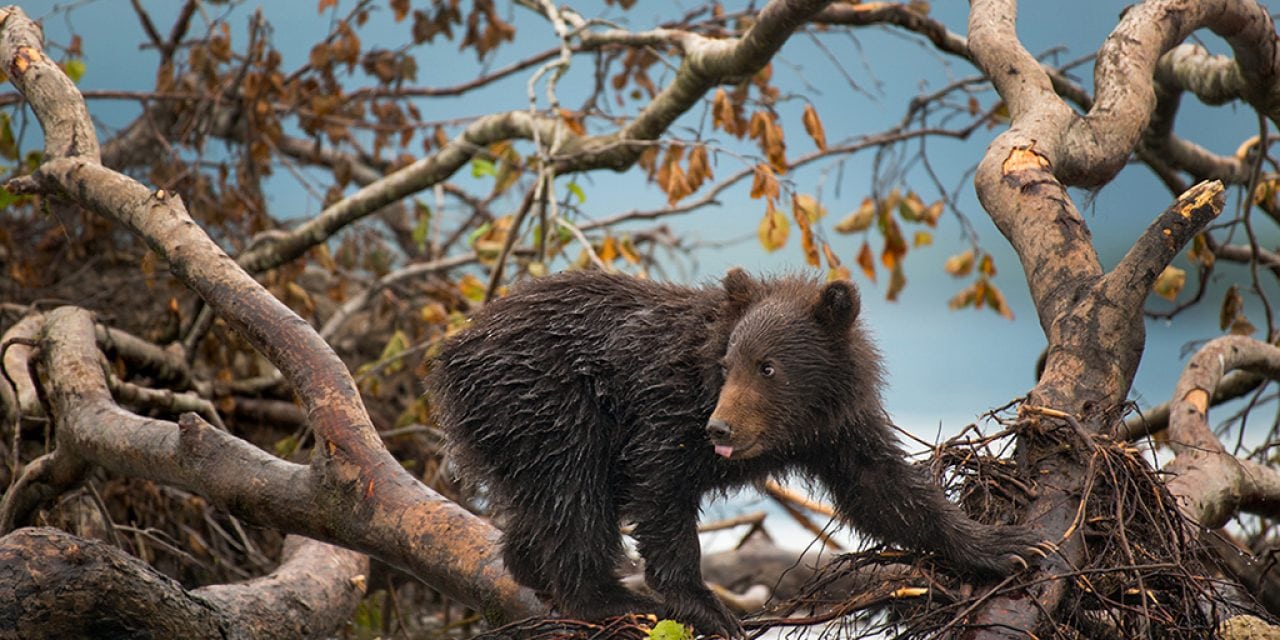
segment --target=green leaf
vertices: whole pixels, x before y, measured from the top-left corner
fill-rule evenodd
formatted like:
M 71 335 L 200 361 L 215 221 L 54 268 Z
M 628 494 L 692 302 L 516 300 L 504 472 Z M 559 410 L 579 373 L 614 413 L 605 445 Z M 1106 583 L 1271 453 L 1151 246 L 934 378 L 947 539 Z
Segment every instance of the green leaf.
M 585 203 L 585 194 L 582 188 L 575 182 L 569 182 L 567 185 L 568 190 L 575 196 L 580 204 Z
M 19 151 L 17 146 L 15 137 L 12 130 L 10 117 L 8 113 L 0 113 L 0 156 L 10 160 L 17 160 L 19 157 Z
M 66 74 L 74 83 L 78 84 L 85 74 L 86 70 L 86 66 L 83 60 L 78 58 L 72 58 L 63 63 L 63 69 Z
M 669 619 L 665 619 L 658 622 L 650 631 L 649 636 L 649 640 L 693 640 L 694 635 L 691 629 L 677 621 Z
M 492 227 L 491 223 L 486 222 L 469 233 L 467 237 L 467 245 L 474 248 L 476 241 L 487 234 Z
M 494 165 L 491 161 L 478 157 L 472 159 L 472 176 L 476 178 L 489 177 L 496 176 L 496 170 Z
M 7 190 L 4 186 L 0 186 L 0 211 L 8 208 L 13 204 L 21 199 L 21 197 L 13 194 Z
M 419 200 L 415 200 L 415 209 L 417 213 L 417 221 L 412 231 L 411 237 L 415 245 L 420 251 L 425 251 L 429 232 L 432 212 L 429 206 Z

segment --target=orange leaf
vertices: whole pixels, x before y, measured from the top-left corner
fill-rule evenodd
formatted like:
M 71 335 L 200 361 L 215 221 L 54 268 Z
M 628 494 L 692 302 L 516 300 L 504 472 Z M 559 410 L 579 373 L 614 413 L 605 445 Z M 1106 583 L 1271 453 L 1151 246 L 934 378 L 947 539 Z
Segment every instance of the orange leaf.
M 561 119 L 569 128 L 572 132 L 578 135 L 585 135 L 586 131 L 580 115 L 560 107 L 559 112 Z
M 827 261 L 828 266 L 834 269 L 841 266 L 841 262 L 828 243 L 824 241 L 821 246 L 824 255 Z
M 690 154 L 687 175 L 689 186 L 692 191 L 696 191 L 706 180 L 714 177 L 709 165 L 707 153 L 705 145 L 700 145 L 695 147 Z
M 819 253 L 814 241 L 814 237 L 810 224 L 810 214 L 801 204 L 801 196 L 793 195 L 793 214 L 801 233 L 801 241 L 806 260 L 809 265 L 816 268 L 821 266 Z M 812 199 L 808 198 L 809 203 L 816 204 Z
M 602 262 L 606 264 L 610 264 L 620 255 L 613 236 L 606 236 L 603 241 L 599 250 L 598 255 Z
M 883 218 L 882 223 L 885 219 L 883 230 L 885 241 L 881 256 L 881 262 L 887 268 L 892 270 L 898 268 L 907 251 L 907 246 L 896 221 L 891 218 Z
M 806 131 L 814 141 L 818 149 L 825 151 L 827 147 L 824 129 L 822 124 L 812 104 L 806 104 L 803 116 L 803 123 Z
M 775 175 L 773 171 L 768 165 L 763 164 L 759 164 L 755 166 L 753 182 L 750 194 L 751 198 L 760 198 L 762 195 L 772 201 L 777 199 L 780 194 L 779 186 Z
M 876 282 L 876 275 L 875 264 L 873 254 L 868 243 L 864 241 L 857 257 L 856 262 L 870 281 Z

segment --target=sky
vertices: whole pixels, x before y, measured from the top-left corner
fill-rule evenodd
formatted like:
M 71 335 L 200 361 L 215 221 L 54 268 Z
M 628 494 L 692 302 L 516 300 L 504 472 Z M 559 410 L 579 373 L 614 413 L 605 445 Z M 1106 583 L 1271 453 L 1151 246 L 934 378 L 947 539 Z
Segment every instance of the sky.
M 1034 383 L 1033 365 L 1045 342 L 1015 256 L 978 206 L 969 172 L 999 128 L 979 131 L 968 141 L 929 140 L 930 161 L 949 190 L 958 192 L 958 206 L 1000 268 L 996 279 L 1016 317 L 1011 322 L 988 311 L 950 311 L 945 302 L 969 281 L 955 281 L 941 272 L 944 259 L 968 247 L 955 214 L 944 214 L 931 246 L 912 250 L 906 261 L 907 288 L 897 302 L 885 302 L 886 273 L 875 284 L 854 273 L 863 297 L 863 317 L 884 355 L 890 376 L 885 402 L 898 424 L 928 441 L 954 433 L 986 412 L 1025 394 Z M 850 33 L 796 34 L 774 61 L 774 78 L 787 98 L 778 109 L 789 132 L 788 155 L 813 150 L 798 123 L 806 99 L 815 103 L 831 142 L 885 130 L 901 118 L 911 97 L 977 73 L 967 62 L 937 53 L 920 38 L 892 29 L 869 28 Z M 48 16 L 44 26 L 48 42 L 65 45 L 72 30 L 83 37 L 86 67 L 82 89 L 149 89 L 155 60 L 126 0 L 95 0 L 56 4 L 47 0 L 22 5 L 32 17 Z M 670 275 L 691 282 L 711 282 L 731 266 L 743 266 L 759 274 L 804 271 L 804 259 L 795 233 L 784 249 L 766 254 L 755 239 L 755 227 L 764 210 L 760 201 L 749 199 L 746 184 L 725 194 L 718 205 L 666 220 L 682 237 L 718 246 L 703 248 Z M 1095 192 L 1071 191 L 1093 233 L 1104 265 L 1110 268 L 1151 220 L 1173 200 L 1147 168 L 1132 164 L 1112 183 Z M 1065 62 L 1097 50 L 1128 1 L 1094 0 L 1086 3 L 1024 2 L 1020 9 L 1018 33 L 1032 54 L 1050 53 L 1046 60 Z M 1170 321 L 1148 321 L 1148 347 L 1131 395 L 1144 408 L 1167 400 L 1187 356 L 1186 346 L 1218 335 L 1217 306 L 1229 275 L 1238 278 L 1240 270 L 1223 269 L 1205 304 Z M 829 165 L 795 171 L 788 177 L 797 192 L 817 194 L 831 213 L 825 235 L 845 263 L 850 265 L 863 238 L 833 234 L 828 227 L 871 193 L 872 153 L 851 156 L 839 168 Z M 315 0 L 296 2 L 246 2 L 235 8 L 231 19 L 233 42 L 243 42 L 248 16 L 261 4 L 289 69 L 305 58 L 314 38 L 326 31 L 332 14 L 317 14 Z M 1177 131 L 1216 152 L 1229 153 L 1257 129 L 1253 111 L 1238 106 L 1206 107 L 1189 97 L 1181 109 Z M 583 215 L 602 217 L 638 207 L 661 207 L 664 197 L 638 174 L 595 173 L 574 178 L 584 189 Z M 491 111 L 528 108 L 523 73 L 515 82 L 496 85 L 463 97 L 420 103 L 427 120 L 476 114 L 481 105 Z M 471 53 L 419 48 L 419 85 L 446 86 L 469 80 L 477 70 Z M 659 20 L 683 14 L 693 1 L 643 1 L 628 13 L 597 1 L 567 3 L 634 29 L 650 28 Z M 495 68 L 555 42 L 549 24 L 525 9 L 505 9 L 528 44 L 504 47 L 490 61 Z M 319 203 L 280 171 L 270 196 L 276 216 L 302 217 L 319 212 Z M 592 71 L 589 58 L 581 57 L 561 82 L 561 100 L 570 106 L 587 93 Z M 360 32 L 364 42 L 404 43 L 407 24 L 396 24 L 382 10 Z M 89 109 L 103 126 L 118 127 L 136 114 L 138 105 L 123 101 L 93 101 Z M 966 33 L 967 2 L 934 1 L 931 14 L 960 34 Z M 705 111 L 696 108 L 676 123 L 676 136 L 705 129 Z M 161 32 L 166 32 L 177 2 L 148 2 Z M 917 165 L 904 180 L 929 202 L 937 197 Z M 727 176 L 745 165 L 730 152 L 714 156 L 716 176 Z M 1200 40 L 1214 51 L 1226 50 L 1220 40 L 1206 32 Z M 1091 88 L 1091 64 L 1076 70 L 1077 80 Z M 1248 299 L 1252 319 L 1262 324 L 1256 300 Z M 468 188 L 473 178 L 460 172 L 453 180 Z M 742 9 L 746 2 L 724 2 L 728 11 Z M 1273 227 L 1263 244 L 1280 243 Z M 1165 309 L 1167 302 L 1153 299 L 1148 307 Z M 995 99 L 988 93 L 978 96 L 985 107 Z M 344 14 L 353 3 L 343 0 L 338 9 Z M 1188 268 L 1184 256 L 1174 263 Z M 1237 206 L 1234 192 L 1227 207 Z

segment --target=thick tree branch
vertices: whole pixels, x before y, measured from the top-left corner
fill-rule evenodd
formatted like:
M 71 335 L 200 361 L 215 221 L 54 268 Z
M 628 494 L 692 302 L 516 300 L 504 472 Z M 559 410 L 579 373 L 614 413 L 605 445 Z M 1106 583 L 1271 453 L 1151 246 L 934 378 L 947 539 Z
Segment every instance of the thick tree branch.
M 272 574 L 239 584 L 211 586 L 189 591 L 136 558 L 112 546 L 51 529 L 37 528 L 21 530 L 0 538 L 0 635 L 28 638 L 108 637 L 168 637 L 225 639 L 325 637 L 341 629 L 365 590 L 368 559 L 361 554 L 295 536 L 286 539 L 283 562 Z
M 1200 183 L 1181 195 L 1172 205 L 1157 217 L 1112 271 L 1103 278 L 1104 294 L 1115 303 L 1127 308 L 1140 307 L 1146 299 L 1155 280 L 1182 248 L 1211 221 L 1220 214 L 1225 204 L 1225 189 L 1220 181 Z
M 1179 507 L 1194 523 L 1207 528 L 1217 528 L 1242 510 L 1272 517 L 1280 515 L 1280 474 L 1274 469 L 1230 455 L 1206 423 L 1209 401 L 1224 375 L 1236 369 L 1250 371 L 1280 381 L 1280 348 L 1243 336 L 1225 336 L 1212 341 L 1199 350 L 1184 370 L 1170 402 L 1169 443 L 1177 456 L 1163 468 L 1174 477 L 1166 483 L 1170 492 L 1179 498 Z
M 1073 121 L 1069 130 L 1063 132 L 1061 157 L 1055 163 L 1059 180 L 1074 186 L 1098 186 L 1106 183 L 1123 167 L 1147 125 L 1156 104 L 1154 83 L 1155 67 L 1160 58 L 1195 31 L 1207 27 L 1225 39 L 1233 50 L 1242 79 L 1234 85 L 1243 99 L 1274 119 L 1280 94 L 1276 80 L 1280 75 L 1280 58 L 1273 24 L 1265 7 L 1252 0 L 1161 0 L 1131 5 L 1099 51 L 1095 73 L 1096 99 L 1088 114 Z M 1189 83 L 1189 87 L 1202 88 L 1199 83 Z

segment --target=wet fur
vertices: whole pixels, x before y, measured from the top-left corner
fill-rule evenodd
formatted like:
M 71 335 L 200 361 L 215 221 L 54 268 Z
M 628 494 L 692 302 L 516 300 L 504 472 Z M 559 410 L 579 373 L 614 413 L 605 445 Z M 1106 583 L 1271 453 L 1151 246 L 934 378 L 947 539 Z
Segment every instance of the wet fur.
M 802 278 L 757 280 L 735 269 L 720 286 L 689 288 L 597 272 L 573 272 L 532 280 L 478 312 L 469 326 L 446 342 L 427 379 L 432 406 L 451 441 L 459 468 L 486 485 L 504 524 L 504 561 L 519 582 L 548 594 L 563 614 L 592 620 L 632 611 L 654 611 L 692 624 L 702 631 L 740 635 L 738 623 L 701 582 L 696 524 L 702 495 L 793 471 L 827 486 L 844 521 L 878 540 L 939 554 L 962 573 L 1001 575 L 1017 569 L 1037 539 L 1024 529 L 983 525 L 968 518 L 922 472 L 905 461 L 881 405 L 881 360 L 858 322 L 858 294 L 850 283 L 821 284 Z M 648 583 L 664 600 L 660 604 L 623 588 L 614 575 L 623 550 L 618 529 L 621 520 L 632 520 Z M 715 455 L 706 428 L 713 413 L 732 427 L 733 438 L 760 444 L 728 459 Z M 758 374 L 762 358 L 770 359 L 777 373 L 764 380 Z

